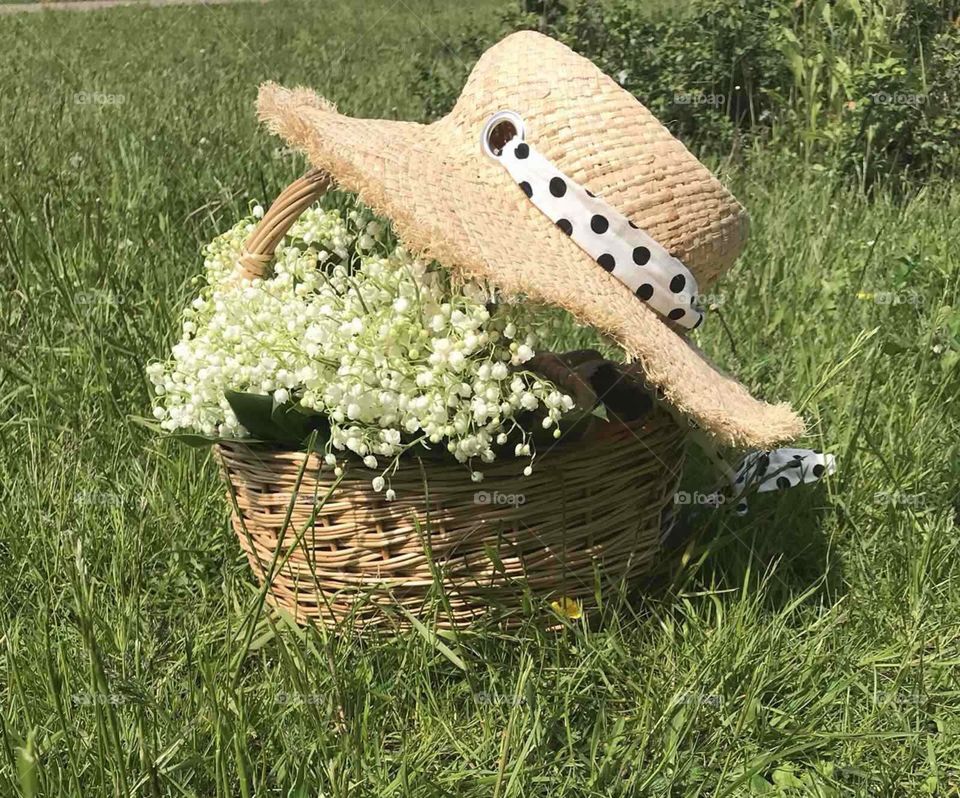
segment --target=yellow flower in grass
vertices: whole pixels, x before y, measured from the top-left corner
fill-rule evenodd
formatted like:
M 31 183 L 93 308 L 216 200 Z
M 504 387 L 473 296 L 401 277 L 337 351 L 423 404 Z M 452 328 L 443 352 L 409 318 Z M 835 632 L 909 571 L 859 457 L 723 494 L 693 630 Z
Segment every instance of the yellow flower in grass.
M 550 606 L 557 614 L 570 620 L 575 620 L 580 619 L 583 615 L 582 607 L 579 602 L 574 599 L 567 597 L 561 597 L 560 599 L 552 601 Z

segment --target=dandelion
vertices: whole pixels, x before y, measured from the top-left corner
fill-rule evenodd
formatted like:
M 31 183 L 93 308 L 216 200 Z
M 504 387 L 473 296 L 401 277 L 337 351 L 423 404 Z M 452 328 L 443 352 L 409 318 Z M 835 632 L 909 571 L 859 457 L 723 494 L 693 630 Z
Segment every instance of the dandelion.
M 559 615 L 569 620 L 577 620 L 583 617 L 583 610 L 581 604 L 573 598 L 566 597 L 562 597 L 557 600 L 552 601 L 550 605 L 553 610 Z

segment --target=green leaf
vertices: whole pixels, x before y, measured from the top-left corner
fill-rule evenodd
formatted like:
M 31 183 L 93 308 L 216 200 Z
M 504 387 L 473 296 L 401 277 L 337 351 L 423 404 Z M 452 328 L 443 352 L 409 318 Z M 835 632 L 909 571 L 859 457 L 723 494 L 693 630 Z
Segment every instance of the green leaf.
M 16 748 L 16 760 L 21 792 L 26 798 L 31 798 L 39 794 L 39 785 L 37 759 L 35 745 L 36 729 L 31 729 L 28 734 L 25 746 Z
M 149 430 L 154 433 L 159 434 L 166 434 L 166 431 L 153 419 L 140 416 L 128 415 L 127 419 L 134 424 Z
M 285 403 L 279 405 L 275 404 L 271 414 L 271 421 L 280 430 L 283 437 L 279 442 L 288 442 L 302 444 L 311 432 L 318 431 L 318 443 L 315 448 L 323 448 L 324 443 L 329 437 L 329 423 L 326 416 L 309 409 L 303 408 L 297 403 Z
M 652 395 L 655 390 L 638 364 L 623 365 L 609 361 L 601 361 L 585 367 L 590 383 L 602 403 L 603 419 L 609 411 L 617 421 L 630 423 L 638 420 L 652 411 L 654 406 Z
M 292 446 L 301 446 L 312 432 L 317 431 L 319 441 L 325 441 L 329 434 L 329 427 L 326 417 L 313 411 L 301 409 L 297 404 L 290 402 L 277 405 L 271 395 L 232 391 L 226 391 L 225 396 L 240 423 L 252 436 L 262 442 L 269 442 Z
M 750 777 L 749 785 L 752 794 L 757 795 L 769 795 L 775 792 L 775 786 L 758 774 L 755 774 Z
M 202 448 L 213 445 L 222 441 L 223 439 L 217 437 L 191 433 L 174 433 L 164 436 L 165 437 L 194 448 Z
M 227 390 L 225 396 L 240 424 L 253 436 L 267 441 L 279 439 L 282 434 L 282 430 L 272 421 L 273 399 L 269 395 Z
M 776 769 L 772 775 L 772 779 L 775 785 L 781 788 L 801 788 L 804 786 L 800 779 L 796 777 L 792 767 L 788 765 Z

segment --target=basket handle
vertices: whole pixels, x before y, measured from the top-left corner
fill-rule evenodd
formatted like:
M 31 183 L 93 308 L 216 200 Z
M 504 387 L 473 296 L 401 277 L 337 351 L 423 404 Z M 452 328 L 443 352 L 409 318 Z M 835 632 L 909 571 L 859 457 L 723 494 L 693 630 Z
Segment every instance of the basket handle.
M 317 169 L 311 169 L 292 183 L 277 197 L 257 224 L 245 243 L 243 252 L 239 260 L 242 270 L 242 276 L 251 279 L 263 277 L 278 245 L 293 223 L 301 214 L 308 207 L 326 192 L 332 182 L 329 174 Z

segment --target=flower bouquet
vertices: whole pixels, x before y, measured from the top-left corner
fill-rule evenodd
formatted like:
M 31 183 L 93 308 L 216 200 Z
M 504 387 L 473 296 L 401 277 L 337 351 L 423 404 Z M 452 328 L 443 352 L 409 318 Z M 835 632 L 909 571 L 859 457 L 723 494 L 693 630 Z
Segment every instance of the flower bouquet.
M 530 475 L 538 441 L 561 439 L 571 423 L 597 408 L 578 408 L 573 398 L 534 370 L 538 320 L 516 303 L 500 302 L 490 288 L 474 282 L 456 282 L 437 264 L 413 258 L 395 240 L 387 226 L 359 204 L 346 212 L 314 204 L 302 213 L 278 248 L 271 273 L 261 278 L 245 279 L 240 264 L 244 243 L 263 211 L 260 207 L 205 247 L 203 285 L 183 315 L 182 335 L 167 363 L 154 363 L 148 371 L 156 396 L 154 415 L 162 429 L 198 443 L 227 439 L 300 447 L 309 444 L 339 476 L 343 471 L 342 458 L 352 455 L 370 472 L 372 489 L 394 499 L 390 481 L 404 455 L 433 456 L 444 453 L 468 467 L 473 481 L 483 480 L 482 466 L 504 456 L 527 458 L 523 473 Z

